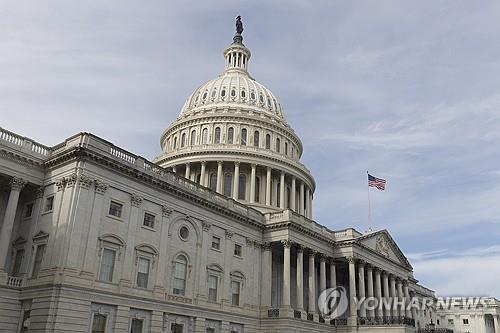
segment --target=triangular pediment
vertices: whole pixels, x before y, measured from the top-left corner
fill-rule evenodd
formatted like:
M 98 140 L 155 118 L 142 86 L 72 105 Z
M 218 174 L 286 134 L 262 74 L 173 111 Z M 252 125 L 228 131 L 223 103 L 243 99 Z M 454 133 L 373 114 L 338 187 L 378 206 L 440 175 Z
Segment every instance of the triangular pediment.
M 394 240 L 390 235 L 387 230 L 381 230 L 365 234 L 357 239 L 357 243 L 362 246 L 369 249 L 386 258 L 401 265 L 406 267 L 412 271 L 412 267 L 407 259 Z

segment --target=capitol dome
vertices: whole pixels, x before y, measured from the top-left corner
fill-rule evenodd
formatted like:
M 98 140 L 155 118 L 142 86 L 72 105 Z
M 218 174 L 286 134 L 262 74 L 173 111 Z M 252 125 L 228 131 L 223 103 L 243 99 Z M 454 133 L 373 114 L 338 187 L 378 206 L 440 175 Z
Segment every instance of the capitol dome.
M 243 39 L 240 33 L 236 33 L 231 44 L 224 51 L 225 70 L 214 79 L 202 84 L 187 98 L 177 119 L 165 130 L 160 139 L 162 154 L 156 158 L 155 162 L 219 193 L 254 207 L 264 212 L 272 212 L 289 209 L 312 219 L 312 201 L 315 183 L 309 171 L 300 161 L 303 149 L 300 139 L 286 121 L 282 107 L 273 93 L 249 74 L 248 69 L 251 52 L 243 43 Z

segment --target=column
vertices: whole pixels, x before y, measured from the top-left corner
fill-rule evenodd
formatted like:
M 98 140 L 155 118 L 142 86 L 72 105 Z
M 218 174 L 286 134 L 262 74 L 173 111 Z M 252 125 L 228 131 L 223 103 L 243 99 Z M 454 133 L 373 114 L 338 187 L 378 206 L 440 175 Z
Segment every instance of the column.
M 297 287 L 296 289 L 297 291 L 296 296 L 297 294 L 296 304 L 297 310 L 303 311 L 303 248 L 300 244 L 297 247 L 297 261 L 296 278 Z
M 233 191 L 233 199 L 237 200 L 238 199 L 239 185 L 239 166 L 240 162 L 235 162 L 234 164 Z
M 290 306 L 290 292 L 291 288 L 290 279 L 290 260 L 291 240 L 283 240 L 282 242 L 284 250 L 284 255 L 283 278 L 283 291 L 282 306 L 286 308 Z
M 365 265 L 363 261 L 359 261 L 358 269 L 359 285 L 359 299 L 362 300 L 365 298 Z M 366 318 L 366 308 L 364 303 L 362 303 L 360 307 L 360 317 L 365 318 Z
M 202 160 L 201 165 L 200 181 L 200 185 L 204 186 L 205 185 L 206 169 L 206 162 Z
M 367 298 L 369 299 L 373 299 L 374 296 L 373 269 L 371 265 L 367 265 L 366 269 L 367 273 Z M 369 308 L 367 315 L 367 316 L 371 318 L 375 317 L 375 315 L 374 310 L 370 309 Z M 372 304 L 373 300 L 371 300 L 368 304 Z
M 11 242 L 12 232 L 17 209 L 20 193 L 22 189 L 26 184 L 26 181 L 20 178 L 13 177 L 9 183 L 11 189 L 10 192 L 7 205 L 5 212 L 2 226 L 0 234 L 0 271 L 7 271 L 8 269 L 6 261 L 9 250 L 9 246 Z
M 265 201 L 267 206 L 270 206 L 271 204 L 271 168 L 269 167 L 267 168 L 266 181 L 266 197 Z
M 499 315 L 495 315 L 497 314 L 493 315 L 494 325 L 494 327 L 495 333 L 500 333 L 499 317 Z
M 356 276 L 355 261 L 354 257 L 347 257 L 349 268 L 349 323 L 347 323 L 351 326 L 357 325 L 357 320 L 356 297 Z
M 397 281 L 397 289 L 398 305 L 397 310 L 398 308 L 398 316 L 400 317 L 404 317 L 405 315 L 405 302 L 403 291 L 403 286 L 402 281 L 403 280 L 399 279 Z
M 267 309 L 271 307 L 271 287 L 272 283 L 271 276 L 272 254 L 271 249 L 271 243 L 263 243 L 262 246 L 262 272 L 261 295 L 261 306 L 266 313 L 267 317 Z
M 190 177 L 190 163 L 188 163 L 190 162 L 186 163 L 185 176 L 185 178 L 189 179 Z
M 320 293 L 326 290 L 326 258 L 322 253 L 319 258 L 320 260 Z
M 280 200 L 279 205 L 280 209 L 284 209 L 285 207 L 286 198 L 285 197 L 285 173 L 283 172 L 281 172 L 280 179 L 280 187 L 279 192 L 280 190 Z
M 396 306 L 395 301 L 397 297 L 396 285 L 395 276 L 391 274 L 389 277 L 390 285 L 390 292 L 391 316 L 393 317 L 397 317 L 398 315 L 398 311 Z
M 383 278 L 383 300 L 385 301 L 384 307 L 384 316 L 389 317 L 391 316 L 390 308 L 387 306 L 385 306 L 389 300 L 390 298 L 389 284 L 388 277 L 388 273 L 384 271 L 382 276 Z
M 404 282 L 404 289 L 405 301 L 406 309 L 405 313 L 406 317 L 411 318 L 412 318 L 412 314 L 411 309 L 408 308 L 409 303 L 411 302 L 409 290 L 408 282 L 406 279 Z
M 299 200 L 299 213 L 300 215 L 304 215 L 304 183 L 302 182 L 300 182 Z
M 222 171 L 223 161 L 218 161 L 217 173 L 217 177 L 216 192 L 218 193 L 222 193 L 222 177 L 223 179 Z
M 254 203 L 255 202 L 255 198 L 256 176 L 256 166 L 255 164 L 251 164 L 251 168 L 250 187 L 250 203 Z
M 411 316 L 415 321 L 415 327 L 417 327 L 417 309 L 414 307 L 412 307 L 411 310 Z M 414 292 L 410 292 L 411 297 L 415 297 L 415 296 Z
M 292 176 L 291 183 L 291 200 L 290 204 L 291 204 L 290 208 L 292 211 L 296 211 L 296 180 L 295 176 Z
M 309 265 L 308 288 L 308 292 L 309 290 L 308 297 L 308 312 L 313 314 L 316 313 L 316 302 L 315 279 L 315 258 L 316 252 L 310 249 L 309 254 Z
M 310 207 L 309 202 L 310 190 L 307 186 L 306 188 L 305 195 L 306 203 L 306 207 L 304 207 L 305 212 L 305 216 L 308 218 L 310 218 Z
M 384 316 L 383 312 L 382 303 L 382 295 L 381 276 L 381 272 L 379 268 L 375 268 L 375 296 L 378 301 L 378 305 L 376 309 L 376 317 L 380 318 Z
M 309 197 L 309 218 L 312 219 L 313 217 L 313 203 L 312 205 L 313 199 L 313 194 L 311 189 Z
M 330 284 L 329 288 L 335 288 L 337 287 L 336 270 L 336 266 L 334 261 L 333 258 L 330 261 Z

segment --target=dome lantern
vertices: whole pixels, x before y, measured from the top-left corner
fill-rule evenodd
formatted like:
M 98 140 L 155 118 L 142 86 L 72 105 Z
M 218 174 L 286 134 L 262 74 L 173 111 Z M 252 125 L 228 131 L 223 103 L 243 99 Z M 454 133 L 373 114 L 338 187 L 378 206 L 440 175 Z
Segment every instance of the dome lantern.
M 243 38 L 241 34 L 243 31 L 243 26 L 240 15 L 236 19 L 236 32 L 233 38 L 233 42 L 230 46 L 226 48 L 224 52 L 225 64 L 225 70 L 239 70 L 247 72 L 248 64 L 251 54 L 250 50 L 243 45 Z

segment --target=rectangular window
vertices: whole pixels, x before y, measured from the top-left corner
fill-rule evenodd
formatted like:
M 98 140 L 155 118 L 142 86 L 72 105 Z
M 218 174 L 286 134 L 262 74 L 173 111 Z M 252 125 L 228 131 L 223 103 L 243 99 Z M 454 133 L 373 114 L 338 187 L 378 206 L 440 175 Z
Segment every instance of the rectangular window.
M 137 278 L 137 286 L 143 288 L 147 288 L 148 286 L 149 271 L 150 265 L 150 260 L 149 260 L 145 258 L 140 258 L 138 259 Z
M 171 332 L 174 333 L 183 333 L 183 325 L 181 324 L 173 324 L 175 323 L 171 324 Z
M 92 327 L 92 333 L 104 333 L 106 328 L 106 321 L 107 317 L 104 315 L 98 313 L 94 313 Z
M 33 210 L 33 203 L 29 203 L 25 205 L 23 217 L 26 218 L 30 218 L 32 216 Z
M 208 301 L 211 302 L 217 302 L 217 291 L 218 277 L 214 275 L 209 275 L 208 280 Z
M 454 320 L 452 319 L 448 319 L 448 324 L 453 325 L 454 324 Z
M 242 246 L 238 244 L 235 244 L 234 251 L 234 255 L 241 257 L 242 255 Z
M 112 282 L 113 278 L 114 268 L 116 253 L 115 251 L 107 248 L 104 248 L 102 254 L 100 270 L 99 275 L 99 280 L 102 281 L 108 282 Z
M 24 249 L 18 249 L 16 252 L 15 259 L 12 271 L 12 276 L 16 277 L 19 276 L 20 270 L 24 257 L 24 253 L 25 253 Z
M 133 318 L 131 322 L 131 328 L 130 333 L 142 333 L 143 327 L 143 320 L 141 319 Z
M 215 333 L 215 329 L 213 328 L 206 328 L 206 333 Z
M 38 275 L 40 271 L 43 260 L 44 255 L 46 248 L 46 244 L 41 244 L 37 246 L 36 251 L 35 257 L 33 265 L 32 276 L 34 278 L 38 277 Z
M 155 215 L 148 213 L 144 213 L 144 216 L 143 225 L 150 228 L 154 228 L 155 219 Z
M 110 203 L 109 210 L 109 215 L 121 218 L 122 214 L 123 206 L 122 204 L 115 201 L 111 201 Z
M 212 241 L 211 247 L 214 249 L 219 250 L 220 250 L 220 238 L 215 236 L 213 236 Z
M 469 320 L 467 319 L 463 319 L 463 323 L 464 325 L 468 325 L 469 324 Z
M 185 294 L 187 263 L 184 258 L 184 256 L 179 256 L 176 260 L 174 274 L 174 286 L 173 293 L 177 295 L 183 295 Z
M 239 306 L 240 300 L 240 282 L 236 281 L 232 281 L 231 283 L 232 301 L 232 305 L 235 306 Z
M 54 198 L 53 194 L 52 196 L 46 197 L 45 201 L 44 212 L 48 212 L 53 210 Z

